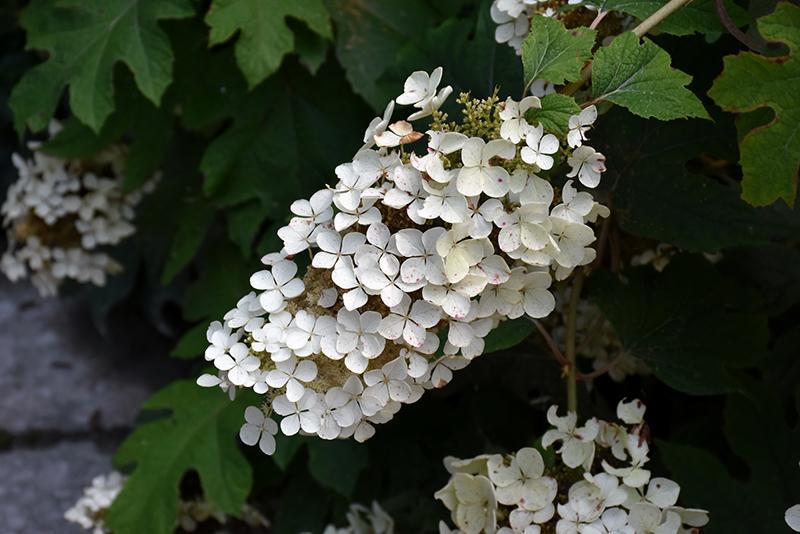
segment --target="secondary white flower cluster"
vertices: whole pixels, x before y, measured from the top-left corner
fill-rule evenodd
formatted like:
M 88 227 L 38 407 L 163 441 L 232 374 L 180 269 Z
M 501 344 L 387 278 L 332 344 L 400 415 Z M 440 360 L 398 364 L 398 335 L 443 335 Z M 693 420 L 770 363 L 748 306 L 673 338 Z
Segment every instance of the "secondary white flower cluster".
M 440 531 L 468 534 L 539 534 L 546 531 L 564 534 L 682 534 L 695 533 L 709 521 L 705 510 L 683 508 L 676 505 L 681 490 L 677 483 L 665 478 L 653 477 L 645 467 L 649 457 L 649 445 L 643 433 L 645 407 L 638 399 L 630 402 L 620 402 L 616 413 L 622 424 L 591 419 L 579 427 L 575 413 L 560 417 L 554 405 L 548 412 L 548 420 L 554 427 L 543 435 L 542 446 L 548 448 L 558 443 L 555 465 L 547 465 L 538 449 L 527 447 L 512 455 L 488 454 L 465 460 L 445 458 L 445 466 L 452 475 L 450 482 L 435 495 L 451 512 L 451 517 L 458 530 L 451 530 L 443 525 Z
M 323 532 L 323 534 L 394 534 L 394 520 L 378 503 L 373 501 L 371 508 L 365 506 L 360 504 L 352 504 L 346 515 L 348 523 L 347 527 L 337 527 L 334 525 L 328 525 Z
M 152 191 L 156 178 L 147 183 L 142 190 L 125 194 L 122 189 L 126 152 L 123 146 L 114 146 L 97 154 L 89 160 L 65 160 L 40 152 L 41 142 L 31 142 L 32 160 L 13 153 L 12 159 L 20 178 L 10 186 L 0 212 L 10 248 L 0 258 L 0 269 L 13 282 L 28 276 L 43 296 L 55 295 L 60 284 L 67 279 L 104 286 L 107 274 L 121 271 L 121 266 L 98 247 L 114 245 L 135 232 L 134 209 L 144 193 Z M 53 137 L 60 129 L 60 124 L 53 122 L 48 133 Z
M 490 15 L 495 25 L 495 40 L 499 43 L 507 43 L 519 56 L 522 52 L 522 45 L 530 30 L 533 17 L 537 15 L 561 20 L 567 28 L 582 26 L 590 26 L 598 29 L 601 37 L 606 38 L 621 33 L 631 26 L 633 19 L 619 12 L 606 10 L 603 2 L 589 0 L 493 0 L 490 10 Z
M 521 54 L 522 44 L 529 32 L 531 18 L 537 14 L 548 17 L 556 16 L 558 3 L 546 0 L 493 0 L 490 10 L 490 16 L 497 26 L 495 30 L 495 40 L 499 43 L 506 43 L 514 49 L 518 55 Z M 582 0 L 568 0 L 568 5 L 580 4 Z
M 90 530 L 94 534 L 110 534 L 104 520 L 108 510 L 124 487 L 127 478 L 115 471 L 105 475 L 100 475 L 94 478 L 90 486 L 84 489 L 83 495 L 79 499 L 74 506 L 66 511 L 64 516 L 67 521 L 78 524 L 85 530 Z M 224 526 L 229 520 L 228 516 L 213 504 L 202 498 L 180 502 L 178 522 L 182 532 L 195 532 L 201 524 L 213 520 Z M 250 527 L 269 527 L 269 521 L 257 510 L 246 503 L 242 508 L 240 520 Z M 217 532 L 223 534 L 228 530 L 222 529 Z
M 237 387 L 248 387 L 266 396 L 265 408 L 249 407 L 240 435 L 245 444 L 258 444 L 267 455 L 274 452 L 278 426 L 270 416 L 278 414 L 283 434 L 315 434 L 324 439 L 355 437 L 360 442 L 374 435 L 374 424 L 388 422 L 403 404 L 417 401 L 426 389 L 445 386 L 453 373 L 484 352 L 484 339 L 500 321 L 522 317 L 543 318 L 552 312 L 556 302 L 549 289 L 553 275 L 558 281 L 594 259 L 592 222 L 609 212 L 586 191 L 578 191 L 573 179 L 588 187 L 596 187 L 605 168 L 603 155 L 583 143 L 597 112 L 592 106 L 570 120 L 569 133 L 562 139 L 526 119 L 526 111 L 540 106 L 536 97 L 500 102 L 496 96 L 480 101 L 461 94 L 464 118 L 458 125 L 438 110 L 451 88 L 437 89 L 442 73 L 440 67 L 431 74 L 416 71 L 406 80 L 404 92 L 366 130 L 363 147 L 352 160 L 335 168 L 337 182 L 290 206 L 294 217 L 278 231 L 285 248 L 261 259 L 267 268 L 251 276 L 251 291 L 220 321 L 208 327 L 206 357 L 219 371 L 219 375 L 203 375 L 197 382 L 204 386 L 219 386 L 233 393 Z M 405 120 L 390 123 L 395 103 L 418 107 L 410 120 L 434 115 L 426 140 Z M 564 161 L 569 169 L 560 189 L 550 182 Z M 310 265 L 301 278 L 294 255 L 310 256 Z M 421 155 L 409 149 L 417 141 L 423 144 Z
M 106 475 L 99 475 L 93 479 L 90 486 L 84 489 L 83 494 L 73 506 L 65 512 L 64 517 L 67 521 L 76 523 L 86 530 L 90 530 L 95 534 L 103 534 L 107 532 L 104 521 L 105 512 L 109 509 L 124 486 L 125 478 L 119 472 L 112 472 Z

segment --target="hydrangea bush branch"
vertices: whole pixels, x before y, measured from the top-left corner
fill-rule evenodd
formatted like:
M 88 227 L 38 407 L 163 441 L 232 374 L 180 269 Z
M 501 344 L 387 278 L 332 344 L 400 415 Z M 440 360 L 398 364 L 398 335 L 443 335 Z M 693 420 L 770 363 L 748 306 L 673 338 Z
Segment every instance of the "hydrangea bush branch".
M 374 435 L 374 425 L 389 421 L 402 404 L 416 402 L 426 389 L 445 386 L 455 372 L 483 353 L 485 336 L 501 321 L 526 316 L 536 319 L 548 316 L 557 304 L 549 286 L 595 259 L 594 231 L 589 225 L 610 212 L 581 187 L 596 188 L 605 169 L 605 157 L 584 143 L 596 115 L 592 108 L 562 137 L 526 120 L 525 111 L 540 105 L 537 97 L 501 100 L 496 94 L 481 100 L 462 93 L 456 102 L 462 106 L 462 121 L 454 121 L 439 109 L 451 92 L 450 86 L 439 90 L 442 69 L 415 72 L 405 81 L 404 90 L 366 130 L 362 146 L 351 161 L 336 167 L 337 182 L 290 206 L 295 217 L 277 232 L 285 247 L 261 259 L 268 268 L 251 276 L 252 289 L 223 319 L 209 326 L 207 356 L 219 373 L 198 378 L 201 386 L 220 386 L 233 394 L 238 387 L 248 387 L 265 396 L 264 406 L 248 408 L 240 439 L 270 454 L 275 450 L 274 434 L 314 434 L 324 439 L 353 437 L 360 442 Z M 391 121 L 397 104 L 417 108 L 406 120 Z M 431 116 L 431 125 L 425 134 L 415 131 L 411 122 Z M 297 260 L 308 250 L 312 261 L 301 278 Z M 411 150 L 422 145 L 422 154 Z

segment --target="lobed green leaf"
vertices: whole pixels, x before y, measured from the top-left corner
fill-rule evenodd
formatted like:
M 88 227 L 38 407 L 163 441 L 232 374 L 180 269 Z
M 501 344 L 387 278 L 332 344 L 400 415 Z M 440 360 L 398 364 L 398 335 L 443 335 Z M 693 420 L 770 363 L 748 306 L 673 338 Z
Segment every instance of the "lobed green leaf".
M 210 28 L 209 45 L 213 46 L 229 40 L 238 32 L 240 33 L 235 46 L 236 60 L 251 88 L 258 84 L 278 69 L 285 55 L 293 51 L 295 46 L 295 41 L 293 33 L 286 23 L 286 17 L 296 18 L 306 23 L 310 29 L 326 39 L 332 38 L 332 29 L 328 15 L 322 0 L 294 0 L 290 2 L 279 0 L 213 0 L 205 19 Z
M 739 380 L 732 371 L 750 364 L 765 353 L 769 335 L 765 316 L 750 312 L 747 294 L 723 277 L 703 259 L 680 257 L 674 259 L 662 274 L 649 267 L 625 270 L 625 277 L 600 272 L 592 277 L 590 297 L 600 308 L 614 328 L 627 354 L 644 360 L 659 378 L 673 388 L 691 394 L 714 394 L 740 389 Z
M 797 195 L 797 183 L 800 166 L 800 61 L 796 58 L 800 47 L 800 7 L 783 1 L 771 15 L 758 19 L 758 29 L 765 39 L 789 45 L 789 56 L 766 57 L 750 52 L 725 57 L 723 72 L 708 93 L 720 107 L 727 111 L 740 113 L 768 107 L 774 111 L 774 119 L 750 130 L 740 141 L 740 162 L 743 172 L 742 197 L 755 206 L 765 206 L 781 198 L 792 207 Z
M 36 132 L 46 127 L 54 112 L 64 88 L 69 87 L 70 108 L 77 118 L 97 132 L 114 109 L 113 70 L 117 62 L 124 62 L 133 74 L 137 87 L 153 104 L 158 105 L 172 78 L 173 55 L 168 38 L 158 25 L 159 20 L 184 18 L 195 14 L 190 0 L 64 0 L 58 1 L 36 0 L 24 11 L 21 21 L 28 34 L 27 47 L 49 52 L 48 60 L 27 72 L 11 93 L 9 103 L 14 113 L 16 129 L 21 133 L 27 126 Z
M 546 131 L 556 132 L 561 136 L 565 136 L 569 130 L 568 123 L 571 116 L 580 113 L 581 109 L 578 105 L 573 97 L 556 93 L 552 93 L 541 98 L 541 108 L 533 108 L 528 111 L 526 115 L 526 120 L 540 123 Z
M 607 100 L 626 108 L 633 113 L 645 118 L 653 117 L 663 121 L 689 117 L 710 118 L 699 99 L 686 86 L 693 79 L 688 75 L 670 66 L 670 55 L 647 38 L 640 43 L 635 33 L 627 32 L 618 36 L 607 46 L 599 49 L 595 55 L 592 71 L 592 96 L 597 101 Z
M 238 430 L 242 423 L 244 407 L 248 404 L 248 395 L 240 395 L 234 403 L 222 391 L 198 387 L 193 381 L 178 381 L 158 392 L 144 404 L 146 410 L 169 410 L 171 415 L 142 425 L 127 438 L 115 455 L 115 463 L 120 466 L 134 465 L 135 469 L 109 511 L 105 522 L 116 534 L 138 534 L 145 532 L 156 534 L 171 534 L 176 527 L 180 496 L 179 487 L 183 475 L 190 469 L 198 472 L 205 497 L 226 513 L 237 516 L 249 493 L 252 482 L 251 468 L 236 444 Z
M 525 87 L 529 87 L 536 79 L 559 84 L 577 80 L 585 63 L 590 59 L 596 36 L 596 31 L 585 27 L 580 27 L 568 30 L 562 23 L 554 18 L 535 15 L 531 21 L 531 29 L 522 46 L 522 58 Z

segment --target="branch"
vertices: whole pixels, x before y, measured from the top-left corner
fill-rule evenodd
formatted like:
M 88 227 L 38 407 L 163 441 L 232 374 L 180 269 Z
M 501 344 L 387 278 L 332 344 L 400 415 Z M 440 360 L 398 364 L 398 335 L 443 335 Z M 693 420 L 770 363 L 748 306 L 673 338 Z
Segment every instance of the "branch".
M 730 34 L 740 42 L 750 49 L 759 53 L 763 54 L 765 50 L 765 46 L 748 36 L 740 30 L 730 16 L 724 4 L 724 0 L 715 0 L 715 6 L 718 17 L 723 25 Z
M 601 376 L 609 372 L 613 365 L 616 361 L 616 359 L 606 366 L 600 369 L 587 373 L 579 373 L 578 379 L 582 381 L 588 381 Z
M 577 374 L 576 357 L 577 311 L 578 306 L 583 283 L 583 274 L 580 270 L 575 277 L 571 290 L 570 300 L 568 306 L 568 311 L 566 327 L 566 358 L 569 363 L 567 378 L 567 404 L 568 410 L 577 414 Z
M 672 0 L 641 22 L 637 27 L 632 30 L 635 35 L 640 38 L 647 33 L 657 25 L 676 11 L 692 0 Z
M 550 334 L 538 320 L 531 320 L 535 325 L 543 337 L 551 352 L 560 365 L 565 368 L 569 368 L 569 362 L 559 348 L 557 344 Z

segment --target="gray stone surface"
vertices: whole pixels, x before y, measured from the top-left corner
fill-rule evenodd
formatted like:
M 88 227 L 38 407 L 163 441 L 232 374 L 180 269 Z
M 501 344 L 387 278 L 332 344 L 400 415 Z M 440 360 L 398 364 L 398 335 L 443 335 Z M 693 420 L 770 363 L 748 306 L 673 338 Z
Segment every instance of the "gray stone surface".
M 63 521 L 63 512 L 74 503 L 93 477 L 111 470 L 111 457 L 117 445 L 133 427 L 142 402 L 153 392 L 176 376 L 176 364 L 167 358 L 167 345 L 141 320 L 116 317 L 111 323 L 111 335 L 103 338 L 94 327 L 88 309 L 77 299 L 40 299 L 33 289 L 23 284 L 11 284 L 0 275 L 0 424 L 0 534 L 70 534 L 81 530 Z
M 148 353 L 159 343 L 153 343 L 153 335 L 142 325 L 113 325 L 123 331 L 110 339 L 103 339 L 92 324 L 89 311 L 77 300 L 41 300 L 32 289 L 22 284 L 13 285 L 3 280 L 0 286 L 0 386 L 0 413 L 10 414 L 0 425 L 7 432 L 16 433 L 39 429 L 56 429 L 69 432 L 85 429 L 90 422 L 102 429 L 128 425 L 133 421 L 142 402 L 153 389 L 154 382 L 158 382 L 159 359 Z
M 58 442 L 50 447 L 14 449 L 0 455 L 0 531 L 4 534 L 76 534 L 84 531 L 77 525 L 66 522 L 63 518 L 64 511 L 73 505 L 96 474 L 107 472 L 111 469 L 111 450 L 100 450 L 93 442 L 84 440 L 73 442 Z

